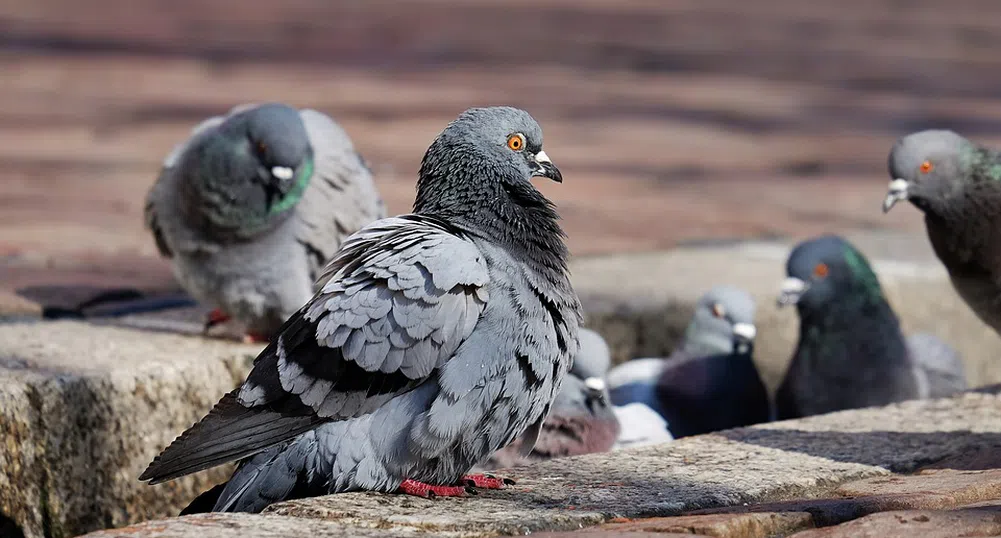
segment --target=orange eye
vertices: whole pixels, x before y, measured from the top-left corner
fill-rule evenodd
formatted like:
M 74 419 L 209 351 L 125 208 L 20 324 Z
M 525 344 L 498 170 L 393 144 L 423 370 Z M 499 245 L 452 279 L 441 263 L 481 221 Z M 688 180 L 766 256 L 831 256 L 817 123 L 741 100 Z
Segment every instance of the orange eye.
M 258 142 L 256 147 L 259 154 L 262 154 L 266 152 L 267 148 L 266 144 L 262 142 Z
M 823 263 L 818 263 L 813 270 L 813 275 L 818 278 L 823 278 L 827 276 L 829 272 L 829 269 L 827 265 Z
M 934 166 L 930 161 L 926 160 L 920 165 L 919 169 L 921 171 L 919 172 L 926 174 L 933 170 Z
M 509 136 L 507 140 L 507 145 L 511 150 L 516 151 L 522 151 L 526 143 L 524 135 L 520 133 L 516 133 Z
M 721 304 L 715 303 L 712 307 L 712 313 L 715 317 L 719 318 L 723 318 L 726 314 L 725 308 Z

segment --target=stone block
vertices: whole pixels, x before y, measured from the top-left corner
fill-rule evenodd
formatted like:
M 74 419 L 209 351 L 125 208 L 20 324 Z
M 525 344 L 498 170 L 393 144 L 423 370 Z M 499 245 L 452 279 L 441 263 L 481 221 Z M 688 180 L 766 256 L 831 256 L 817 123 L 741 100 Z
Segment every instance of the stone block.
M 0 493 L 0 515 L 14 521 L 28 538 L 63 538 L 98 529 L 119 526 L 152 518 L 173 516 L 201 491 L 229 475 L 226 467 L 152 488 L 136 480 L 151 459 L 177 435 L 203 415 L 225 393 L 241 381 L 260 347 L 196 338 L 96 326 L 74 322 L 0 323 Z
M 949 399 L 908 402 L 880 408 L 854 410 L 686 438 L 668 444 L 554 460 L 497 472 L 518 480 L 515 486 L 464 498 L 423 499 L 402 495 L 350 493 L 284 502 L 266 508 L 265 514 L 319 521 L 365 530 L 378 529 L 386 536 L 406 535 L 417 529 L 431 536 L 491 536 L 576 530 L 621 520 L 624 526 L 599 529 L 607 535 L 679 530 L 714 536 L 743 532 L 745 536 L 767 535 L 770 529 L 798 530 L 813 525 L 834 524 L 878 510 L 908 508 L 900 502 L 932 498 L 935 508 L 994 496 L 996 472 L 933 471 L 886 482 L 875 480 L 915 471 L 930 462 L 946 459 L 1001 440 L 1001 398 L 994 394 L 972 393 Z M 166 530 L 149 536 L 175 536 L 174 525 L 188 525 L 183 518 L 158 522 Z M 860 504 L 859 499 L 898 499 L 897 504 Z M 639 518 L 661 518 L 673 516 L 684 517 L 653 521 L 648 528 Z M 706 508 L 727 514 L 709 517 Z M 272 536 L 266 533 L 263 527 L 252 536 Z M 942 492 L 924 497 L 930 487 Z
M 945 538 L 1001 535 L 1001 505 L 994 503 L 989 505 L 952 510 L 911 510 L 889 511 L 872 514 L 837 526 L 809 530 L 794 534 L 794 538 Z

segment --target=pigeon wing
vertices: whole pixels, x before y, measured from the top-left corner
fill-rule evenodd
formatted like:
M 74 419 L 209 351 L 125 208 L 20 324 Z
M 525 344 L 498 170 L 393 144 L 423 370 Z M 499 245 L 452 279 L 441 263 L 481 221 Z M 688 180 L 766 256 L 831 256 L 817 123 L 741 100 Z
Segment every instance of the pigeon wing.
M 223 398 L 207 416 L 181 435 L 154 460 L 139 479 L 157 483 L 251 455 L 288 440 L 327 421 L 342 420 L 366 414 L 426 381 L 452 357 L 459 345 L 471 335 L 488 299 L 485 287 L 489 278 L 486 262 L 476 246 L 446 224 L 433 218 L 410 215 L 378 221 L 349 238 L 327 269 L 312 300 L 286 322 L 268 347 L 258 356 L 244 386 Z

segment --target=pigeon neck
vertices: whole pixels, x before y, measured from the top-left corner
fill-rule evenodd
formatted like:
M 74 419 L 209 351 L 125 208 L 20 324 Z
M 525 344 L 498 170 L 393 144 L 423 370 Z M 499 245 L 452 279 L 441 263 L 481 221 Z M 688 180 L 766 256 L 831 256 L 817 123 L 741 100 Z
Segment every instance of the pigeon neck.
M 887 366 L 905 362 L 907 357 L 906 346 L 897 317 L 886 301 L 859 301 L 830 307 L 818 312 L 801 313 L 799 355 L 808 357 L 818 371 L 827 368 L 837 371 L 845 371 L 846 364 L 859 364 L 862 368 L 874 362 Z
M 569 253 L 564 240 L 566 236 L 558 223 L 559 218 L 552 203 L 533 187 L 529 181 L 481 180 L 477 181 L 451 182 L 424 176 L 419 184 L 417 198 L 414 205 L 414 213 L 438 217 L 474 235 L 503 246 L 507 251 L 530 266 L 540 271 L 555 270 L 566 272 Z
M 295 183 L 284 193 L 270 185 L 263 185 L 258 178 L 258 165 L 248 158 L 230 157 L 230 147 L 207 146 L 202 152 L 196 152 L 189 173 L 184 175 L 179 185 L 181 208 L 187 220 L 208 236 L 218 240 L 238 240 L 258 237 L 276 228 L 293 214 L 296 206 L 303 196 L 313 174 L 312 160 L 305 161 L 299 168 Z

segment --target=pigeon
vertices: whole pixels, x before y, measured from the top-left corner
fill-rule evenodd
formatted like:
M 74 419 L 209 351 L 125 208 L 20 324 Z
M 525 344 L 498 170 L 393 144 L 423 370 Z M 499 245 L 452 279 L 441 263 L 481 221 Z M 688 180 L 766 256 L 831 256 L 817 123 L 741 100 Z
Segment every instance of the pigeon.
M 635 403 L 644 403 L 663 417 L 672 436 L 678 438 L 769 421 L 771 415 L 768 395 L 752 359 L 756 328 L 753 323 L 755 304 L 751 295 L 738 288 L 720 285 L 711 289 L 699 300 L 681 346 L 665 359 L 646 358 L 629 361 L 613 369 L 608 376 L 611 397 L 614 404 L 620 406 Z
M 877 277 L 863 254 L 847 241 L 837 235 L 824 235 L 801 243 L 792 250 L 787 263 L 787 273 L 778 302 L 779 306 L 796 305 L 800 319 L 800 336 L 794 355 L 776 395 L 776 410 L 778 419 L 796 418 L 846 409 L 883 405 L 906 400 L 930 397 L 935 386 L 935 397 L 950 393 L 956 377 L 964 378 L 958 356 L 943 351 L 949 347 L 929 334 L 906 340 L 901 330 L 899 320 L 884 296 Z
M 170 260 L 176 280 L 197 300 L 216 309 L 210 313 L 205 328 L 233 318 L 243 326 L 250 340 L 264 341 L 312 297 L 314 280 L 347 236 L 374 220 L 385 217 L 385 209 L 366 164 L 342 128 L 329 117 L 314 110 L 299 110 L 280 103 L 238 105 L 226 115 L 207 119 L 193 129 L 191 137 L 175 147 L 165 160 L 161 172 L 146 198 L 145 219 L 161 255 Z
M 591 377 L 582 379 L 572 373 L 565 378 L 533 449 L 525 449 L 522 438 L 495 453 L 483 464 L 477 467 L 484 470 L 491 470 L 504 467 L 511 467 L 554 458 L 610 451 L 615 444 L 620 432 L 620 424 L 608 398 L 606 385 L 602 377 Z
M 662 416 L 645 404 L 641 403 L 633 403 L 622 406 L 612 406 L 620 426 L 620 433 L 611 450 L 616 450 L 671 442 L 674 438 L 669 431 L 667 423 Z
M 949 130 L 927 130 L 903 136 L 894 145 L 889 155 L 888 164 L 891 181 L 882 207 L 885 214 L 901 200 L 907 200 L 923 212 L 928 236 L 935 253 L 947 270 L 954 288 L 980 319 L 1001 334 L 1001 211 L 996 210 L 1001 204 L 1001 154 L 976 144 Z
M 466 473 L 521 435 L 523 451 L 531 450 L 577 352 L 581 305 L 569 279 L 568 251 L 555 206 L 532 185 L 532 176 L 562 182 L 562 174 L 542 149 L 542 129 L 526 111 L 508 107 L 470 108 L 444 128 L 421 160 L 413 213 L 375 221 L 349 237 L 316 282 L 320 290 L 284 324 L 257 358 L 247 379 L 155 458 L 139 479 L 158 483 L 234 460 L 240 461 L 229 482 L 197 497 L 187 511 L 258 512 L 270 504 L 287 499 L 361 490 L 428 496 L 462 496 L 472 487 L 501 488 L 505 480 Z

